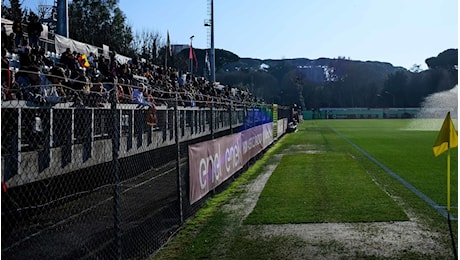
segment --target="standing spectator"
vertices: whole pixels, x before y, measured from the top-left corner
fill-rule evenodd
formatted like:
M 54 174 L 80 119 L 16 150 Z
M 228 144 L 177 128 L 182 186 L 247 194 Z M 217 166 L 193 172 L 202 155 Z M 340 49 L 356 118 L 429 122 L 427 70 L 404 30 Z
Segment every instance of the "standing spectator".
M 3 48 L 7 48 L 8 50 L 8 45 L 9 45 L 8 43 L 9 39 L 7 34 L 6 32 L 6 28 L 4 23 L 1 23 L 1 47 L 3 51 Z
M 10 88 L 11 88 L 12 78 L 12 73 L 9 68 L 9 60 L 7 56 L 6 58 L 6 52 L 7 52 L 6 48 L 2 48 L 2 52 L 1 73 L 2 94 L 2 100 L 8 100 L 13 99 L 12 96 Z
M 28 67 L 33 65 L 33 61 L 31 55 L 31 49 L 27 46 L 23 46 L 22 50 L 23 51 L 19 52 L 19 61 L 21 66 Z
M 13 25 L 12 29 L 15 35 L 15 47 L 13 48 L 19 48 L 21 45 L 23 38 L 23 30 L 22 23 L 23 21 L 21 17 L 17 17 L 13 23 Z
M 39 19 L 36 15 L 32 15 L 29 19 L 28 30 L 29 41 L 29 45 L 33 48 L 37 48 L 39 44 L 39 38 L 43 30 L 43 26 L 42 25 L 39 21 Z

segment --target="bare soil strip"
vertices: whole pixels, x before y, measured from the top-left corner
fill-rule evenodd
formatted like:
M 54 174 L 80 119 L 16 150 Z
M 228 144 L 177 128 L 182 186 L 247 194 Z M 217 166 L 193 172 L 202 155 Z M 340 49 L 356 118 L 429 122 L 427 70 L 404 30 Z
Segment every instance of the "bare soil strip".
M 303 243 L 293 243 L 298 247 L 292 248 L 285 248 L 280 245 L 280 250 L 287 250 L 290 259 L 328 259 L 366 257 L 372 257 L 397 258 L 403 256 L 435 256 L 439 257 L 452 255 L 450 249 L 439 243 L 442 234 L 434 232 L 414 215 L 410 212 L 405 212 L 410 217 L 410 221 L 361 223 L 318 223 L 271 225 L 242 225 L 242 221 L 252 211 L 265 184 L 282 158 L 282 154 L 274 156 L 272 162 L 264 173 L 259 175 L 255 180 L 247 184 L 245 188 L 246 192 L 226 205 L 224 209 L 240 221 L 240 228 L 247 231 L 251 239 L 269 239 L 275 236 L 289 237 L 296 241 L 300 239 Z M 301 153 L 316 153 L 322 151 L 314 150 L 305 150 Z M 399 198 L 394 198 L 397 202 Z

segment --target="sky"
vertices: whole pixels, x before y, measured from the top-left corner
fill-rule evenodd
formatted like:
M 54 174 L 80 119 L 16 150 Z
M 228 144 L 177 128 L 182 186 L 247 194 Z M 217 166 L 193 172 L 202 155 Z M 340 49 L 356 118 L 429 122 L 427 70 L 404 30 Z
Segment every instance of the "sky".
M 214 0 L 214 16 L 215 48 L 228 50 L 241 57 L 266 59 L 301 58 L 316 59 L 322 57 L 330 58 L 345 57 L 354 60 L 387 62 L 410 69 L 416 63 L 426 69 L 425 59 L 437 55 L 448 48 L 458 48 L 458 4 L 456 0 L 291 0 L 278 1 L 257 0 Z M 172 44 L 190 44 L 190 36 L 194 36 L 192 44 L 197 48 L 209 48 L 208 27 L 204 26 L 205 19 L 210 19 L 209 0 L 119 0 L 119 6 L 127 18 L 127 22 L 135 32 L 157 32 L 165 40 L 168 31 Z M 23 5 L 52 4 L 53 0 L 23 0 Z

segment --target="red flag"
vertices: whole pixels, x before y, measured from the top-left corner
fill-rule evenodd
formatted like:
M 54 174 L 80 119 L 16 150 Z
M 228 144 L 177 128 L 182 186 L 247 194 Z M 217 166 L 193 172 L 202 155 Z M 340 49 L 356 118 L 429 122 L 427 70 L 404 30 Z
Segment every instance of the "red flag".
M 190 44 L 189 57 L 189 59 L 193 59 L 193 55 L 194 57 L 193 53 L 193 49 L 192 44 Z
M 193 57 L 195 65 L 195 72 L 197 72 L 198 68 L 198 62 L 196 54 L 194 50 L 193 51 Z

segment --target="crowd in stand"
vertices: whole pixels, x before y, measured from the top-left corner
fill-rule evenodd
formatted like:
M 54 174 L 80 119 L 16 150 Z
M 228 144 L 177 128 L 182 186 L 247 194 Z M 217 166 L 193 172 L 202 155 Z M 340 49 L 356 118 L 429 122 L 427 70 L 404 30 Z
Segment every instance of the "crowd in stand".
M 218 87 L 204 78 L 181 72 L 174 68 L 168 68 L 148 62 L 127 62 L 123 64 L 117 61 L 113 55 L 109 58 L 93 53 L 77 53 L 69 48 L 56 58 L 39 46 L 34 39 L 25 40 L 15 38 L 15 47 L 8 51 L 2 41 L 2 100 L 24 100 L 41 105 L 52 105 L 64 102 L 72 102 L 74 106 L 97 107 L 109 102 L 109 93 L 116 88 L 116 98 L 118 103 L 128 103 L 152 107 L 156 105 L 163 105 L 172 106 L 177 92 L 180 106 L 207 106 L 212 101 L 218 104 L 227 104 L 231 101 L 252 103 L 258 100 L 248 91 L 227 87 Z M 19 57 L 19 70 L 10 70 L 11 52 L 16 52 Z

